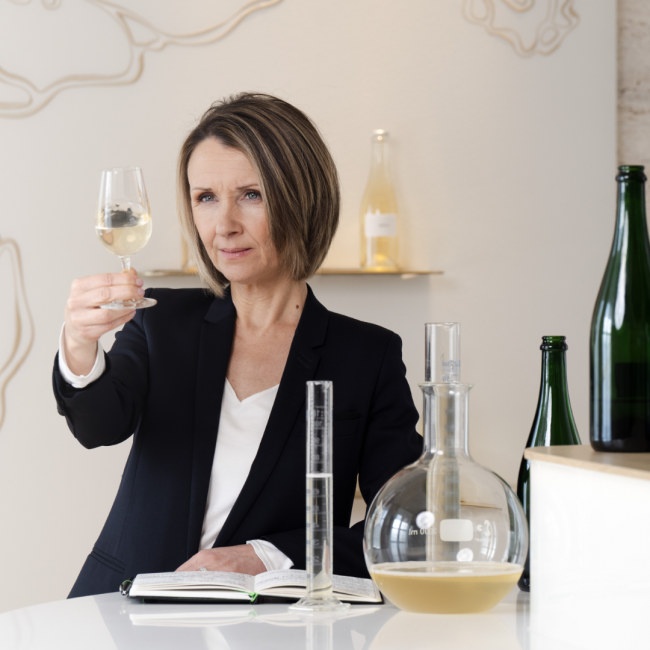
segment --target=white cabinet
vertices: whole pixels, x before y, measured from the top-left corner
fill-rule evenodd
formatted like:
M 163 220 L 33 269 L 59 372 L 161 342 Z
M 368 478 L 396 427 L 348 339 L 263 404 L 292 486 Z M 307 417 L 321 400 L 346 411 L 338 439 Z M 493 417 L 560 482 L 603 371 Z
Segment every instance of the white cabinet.
M 615 454 L 594 452 L 589 446 L 530 448 L 525 454 L 531 461 L 531 625 L 533 649 L 535 637 L 552 637 L 558 641 L 557 649 L 568 648 L 609 649 L 650 647 L 650 500 L 650 454 Z

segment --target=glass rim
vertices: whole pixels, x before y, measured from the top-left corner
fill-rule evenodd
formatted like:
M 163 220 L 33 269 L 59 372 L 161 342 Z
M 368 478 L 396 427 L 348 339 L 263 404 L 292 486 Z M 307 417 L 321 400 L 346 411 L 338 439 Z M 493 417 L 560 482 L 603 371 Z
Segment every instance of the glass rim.
M 128 166 L 126 167 L 117 167 L 105 168 L 101 170 L 102 174 L 119 172 L 134 171 L 138 171 L 142 172 L 142 168 L 135 166 Z

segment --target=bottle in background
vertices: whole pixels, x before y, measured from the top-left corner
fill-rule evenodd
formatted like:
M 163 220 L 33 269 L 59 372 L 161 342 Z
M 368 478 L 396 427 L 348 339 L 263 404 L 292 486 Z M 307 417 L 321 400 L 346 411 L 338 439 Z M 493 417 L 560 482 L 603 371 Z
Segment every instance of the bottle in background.
M 617 214 L 613 244 L 594 310 L 591 329 L 590 392 L 590 436 L 592 447 L 598 451 L 627 452 L 649 452 L 650 447 L 650 253 L 645 206 L 645 176 L 643 166 L 621 166 L 617 177 L 618 185 Z
M 395 270 L 398 266 L 398 243 L 397 230 L 398 210 L 389 165 L 389 133 L 384 130 L 375 130 L 372 137 L 372 160 L 370 174 L 361 206 L 361 267 L 381 271 Z
M 576 427 L 569 399 L 566 370 L 566 345 L 564 336 L 543 336 L 542 341 L 542 370 L 540 391 L 536 413 L 526 447 L 565 445 L 580 445 L 581 441 Z M 530 461 L 523 458 L 520 467 L 517 488 L 517 494 L 522 504 L 530 527 Z M 518 585 L 522 591 L 530 591 L 530 550 Z

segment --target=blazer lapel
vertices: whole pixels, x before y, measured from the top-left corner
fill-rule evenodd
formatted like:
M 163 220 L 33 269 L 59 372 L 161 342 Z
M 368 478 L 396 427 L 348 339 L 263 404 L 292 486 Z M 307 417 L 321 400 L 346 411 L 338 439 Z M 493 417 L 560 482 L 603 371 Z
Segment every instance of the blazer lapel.
M 324 343 L 328 319 L 328 312 L 316 299 L 308 286 L 308 295 L 302 315 L 294 337 L 273 407 L 257 453 L 246 481 L 226 521 L 215 542 L 214 547 L 227 546 L 274 470 L 298 417 L 302 415 L 304 421 L 304 408 L 306 396 L 306 382 L 314 378 L 320 358 L 319 354 L 312 349 Z
M 196 389 L 192 468 L 187 551 L 189 558 L 198 551 L 203 524 L 219 424 L 222 398 L 234 334 L 236 312 L 228 290 L 223 299 L 215 299 L 205 316 L 200 335 Z

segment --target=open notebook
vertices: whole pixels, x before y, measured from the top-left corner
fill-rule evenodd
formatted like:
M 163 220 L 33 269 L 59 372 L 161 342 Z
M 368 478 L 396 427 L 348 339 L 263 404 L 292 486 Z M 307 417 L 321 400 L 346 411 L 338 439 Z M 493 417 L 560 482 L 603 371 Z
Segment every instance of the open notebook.
M 150 600 L 202 600 L 255 602 L 259 596 L 298 599 L 306 593 L 306 572 L 302 570 L 280 570 L 267 572 L 254 576 L 244 574 L 224 572 L 182 572 L 139 574 L 134 580 L 128 592 L 129 597 Z M 382 603 L 382 597 L 372 580 L 342 576 L 333 576 L 333 592 L 340 600 L 358 603 Z

